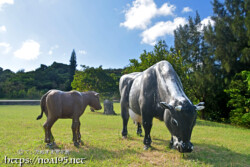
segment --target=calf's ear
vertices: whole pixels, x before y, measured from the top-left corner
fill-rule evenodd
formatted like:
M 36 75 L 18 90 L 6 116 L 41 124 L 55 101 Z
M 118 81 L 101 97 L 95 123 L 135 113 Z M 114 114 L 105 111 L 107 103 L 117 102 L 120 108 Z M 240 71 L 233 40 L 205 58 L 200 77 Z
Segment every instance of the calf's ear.
M 162 108 L 172 110 L 173 108 L 173 107 L 165 102 L 160 102 L 161 107 L 164 107 Z

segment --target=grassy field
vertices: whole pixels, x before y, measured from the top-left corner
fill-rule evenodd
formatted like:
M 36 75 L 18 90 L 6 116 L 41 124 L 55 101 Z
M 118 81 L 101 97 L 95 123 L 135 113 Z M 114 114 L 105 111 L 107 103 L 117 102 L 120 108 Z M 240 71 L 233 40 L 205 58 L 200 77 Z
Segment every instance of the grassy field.
M 24 158 L 26 163 L 22 166 L 57 166 L 53 164 L 48 163 L 56 163 L 60 166 L 68 166 L 70 162 L 78 166 L 76 163 L 83 163 L 87 166 L 224 166 L 250 166 L 250 130 L 212 122 L 198 120 L 192 134 L 192 142 L 194 145 L 194 152 L 183 155 L 176 150 L 172 150 L 168 148 L 170 138 L 170 134 L 164 124 L 164 123 L 154 118 L 153 127 L 151 132 L 152 140 L 152 150 L 143 151 L 143 138 L 136 135 L 136 127 L 130 119 L 128 126 L 128 139 L 122 139 L 121 135 L 122 125 L 122 120 L 120 114 L 120 107 L 118 103 L 114 103 L 114 108 L 117 116 L 107 116 L 102 114 L 103 110 L 92 113 L 88 107 L 81 118 L 81 133 L 84 144 L 78 148 L 74 147 L 72 140 L 71 123 L 71 119 L 61 119 L 56 122 L 52 128 L 52 132 L 54 136 L 57 146 L 53 149 L 49 149 L 44 142 L 44 132 L 42 126 L 46 119 L 45 115 L 41 120 L 37 121 L 36 118 L 40 113 L 40 106 L 0 106 L 0 166 L 13 166 L 11 163 L 18 163 L 20 160 L 12 158 Z M 15 166 L 20 166 L 20 164 L 16 164 Z M 39 165 L 37 163 L 45 163 Z

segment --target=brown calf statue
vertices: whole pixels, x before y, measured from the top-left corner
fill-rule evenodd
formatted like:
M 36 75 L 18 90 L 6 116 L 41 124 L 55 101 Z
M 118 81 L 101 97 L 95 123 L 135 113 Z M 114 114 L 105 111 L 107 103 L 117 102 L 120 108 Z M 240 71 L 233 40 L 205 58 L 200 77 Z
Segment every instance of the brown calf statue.
M 38 120 L 42 118 L 44 112 L 47 117 L 47 119 L 43 126 L 45 131 L 45 141 L 50 147 L 54 142 L 54 138 L 51 132 L 51 128 L 58 118 L 70 118 L 72 119 L 72 123 L 73 141 L 75 146 L 79 146 L 80 142 L 81 142 L 80 127 L 80 121 L 79 119 L 88 105 L 94 109 L 96 110 L 100 110 L 102 108 L 99 101 L 99 94 L 93 91 L 84 92 L 80 92 L 76 91 L 65 92 L 58 90 L 51 90 L 42 96 L 40 104 L 41 106 L 41 115 L 38 116 L 37 119 Z

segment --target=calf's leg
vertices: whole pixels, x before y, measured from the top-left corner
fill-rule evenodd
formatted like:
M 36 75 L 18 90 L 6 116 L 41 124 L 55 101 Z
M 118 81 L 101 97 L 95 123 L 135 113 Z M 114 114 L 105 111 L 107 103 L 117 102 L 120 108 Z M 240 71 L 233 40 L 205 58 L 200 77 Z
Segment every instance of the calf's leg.
M 81 143 L 82 141 L 81 140 L 80 127 L 81 123 L 79 121 L 79 124 L 77 128 L 77 142 Z
M 55 118 L 47 118 L 46 122 L 44 123 L 43 127 L 45 131 L 45 142 L 49 144 L 49 143 L 54 142 L 54 138 L 51 132 L 51 128 L 57 119 Z
M 79 136 L 80 132 L 79 131 L 80 123 L 79 118 L 76 118 L 72 120 L 72 126 L 73 140 L 75 146 L 79 146 Z

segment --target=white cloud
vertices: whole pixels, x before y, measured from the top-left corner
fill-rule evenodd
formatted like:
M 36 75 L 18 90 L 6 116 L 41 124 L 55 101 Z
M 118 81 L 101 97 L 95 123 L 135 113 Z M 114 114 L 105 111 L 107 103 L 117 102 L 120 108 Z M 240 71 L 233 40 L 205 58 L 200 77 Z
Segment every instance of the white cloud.
M 87 53 L 87 51 L 83 50 L 79 50 L 78 53 L 84 55 L 88 54 Z
M 157 15 L 164 15 L 162 16 L 174 15 L 173 11 L 174 12 L 176 8 L 174 5 L 167 4 L 169 3 L 164 3 L 160 9 L 158 10 Z
M 32 60 L 37 58 L 40 54 L 40 44 L 37 42 L 33 40 L 25 40 L 27 41 L 23 42 L 21 48 L 14 52 L 14 56 L 21 59 L 28 60 Z
M 194 11 L 189 7 L 184 7 L 182 11 L 182 13 L 186 13 Z
M 183 25 L 187 23 L 187 21 L 186 19 L 181 17 L 176 17 L 172 23 L 172 21 L 160 22 L 156 23 L 155 25 L 148 29 L 143 32 L 142 31 L 141 37 L 142 35 L 142 41 L 140 42 L 152 45 L 154 45 L 156 44 L 156 40 L 159 36 L 160 37 L 167 35 L 173 35 L 174 30 L 180 25 Z
M 10 52 L 11 48 L 10 44 L 5 42 L 1 42 L 0 45 L 0 50 L 1 48 L 5 49 L 1 52 L 4 54 L 6 54 Z
M 58 46 L 60 45 L 55 45 L 51 47 L 48 53 L 50 55 L 52 55 L 54 50 L 60 47 Z
M 151 23 L 151 19 L 157 16 L 162 16 L 173 15 L 173 11 L 174 11 L 176 7 L 167 3 L 165 3 L 160 7 L 162 8 L 157 8 L 156 4 L 155 4 L 154 0 L 134 0 L 131 8 L 129 4 L 129 9 L 125 11 L 125 21 L 122 23 L 120 23 L 120 26 L 123 26 L 129 29 L 146 29 L 149 24 Z
M 201 23 L 201 24 L 206 26 L 209 25 L 209 22 L 213 27 L 215 23 L 209 15 L 208 17 L 202 20 Z
M 205 17 L 201 22 L 201 25 L 199 29 L 199 31 L 202 31 L 204 27 L 204 26 L 208 26 L 210 22 L 211 26 L 214 26 L 215 23 L 209 15 L 206 19 Z
M 0 0 L 0 11 L 1 11 L 4 5 L 7 4 L 13 5 L 14 4 L 14 0 Z
M 0 26 L 0 32 L 6 32 L 7 30 L 5 26 L 3 25 L 4 26 Z

